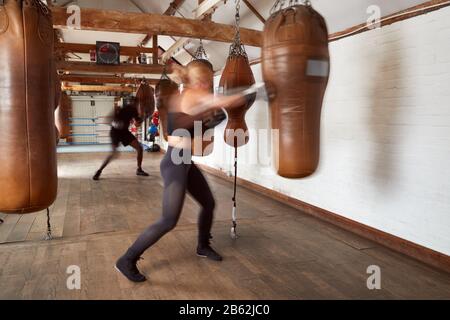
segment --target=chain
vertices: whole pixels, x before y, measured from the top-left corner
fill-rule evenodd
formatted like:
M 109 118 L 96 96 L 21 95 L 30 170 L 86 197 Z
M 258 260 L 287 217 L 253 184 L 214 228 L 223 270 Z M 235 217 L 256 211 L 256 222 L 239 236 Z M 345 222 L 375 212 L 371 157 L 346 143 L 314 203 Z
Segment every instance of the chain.
M 200 39 L 200 43 L 199 47 L 195 51 L 193 60 L 199 60 L 203 59 L 208 60 L 208 56 L 203 46 L 202 39 Z
M 240 32 L 240 0 L 235 0 L 236 5 L 235 24 L 235 37 L 233 42 L 230 47 L 229 56 L 242 56 L 247 57 L 247 54 L 243 45 L 241 41 Z
M 271 16 L 274 13 L 287 8 L 292 7 L 292 6 L 301 4 L 305 6 L 311 6 L 311 1 L 309 0 L 277 0 L 271 9 L 270 12 Z M 287 6 L 284 5 L 288 4 L 287 5 Z
M 165 63 L 163 70 L 162 76 L 161 76 L 160 80 L 170 80 L 169 76 L 167 74 L 167 69 L 168 65 L 166 64 Z
M 47 207 L 47 233 L 45 239 L 46 240 L 51 240 L 53 239 L 51 226 L 50 213 L 49 209 Z

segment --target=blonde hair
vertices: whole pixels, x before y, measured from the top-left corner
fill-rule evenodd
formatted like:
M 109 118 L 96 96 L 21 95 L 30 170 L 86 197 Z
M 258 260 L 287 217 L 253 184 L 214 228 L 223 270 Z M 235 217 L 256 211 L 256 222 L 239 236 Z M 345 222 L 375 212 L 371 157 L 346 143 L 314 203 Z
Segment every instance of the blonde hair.
M 206 60 L 200 59 L 191 61 L 186 67 L 175 65 L 172 68 L 172 79 L 176 82 L 181 83 L 188 86 L 192 86 L 201 83 L 212 83 L 214 73 L 212 64 Z

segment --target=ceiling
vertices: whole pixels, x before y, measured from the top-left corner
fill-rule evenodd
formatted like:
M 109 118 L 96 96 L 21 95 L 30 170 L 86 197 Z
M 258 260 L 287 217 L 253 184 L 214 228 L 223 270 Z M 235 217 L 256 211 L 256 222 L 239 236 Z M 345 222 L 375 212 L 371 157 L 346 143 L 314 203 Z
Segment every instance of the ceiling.
M 323 15 L 327 21 L 330 34 L 365 22 L 368 18 L 367 8 L 372 5 L 380 6 L 382 17 L 391 14 L 424 2 L 424 0 L 328 0 L 311 0 L 313 7 Z M 76 0 L 71 2 L 67 0 L 56 0 L 57 5 L 77 4 L 81 7 L 136 12 L 145 12 L 161 14 L 168 8 L 172 0 Z M 93 44 L 98 40 L 104 40 L 118 42 L 125 46 L 137 46 L 146 35 L 88 31 L 64 30 L 63 34 L 65 42 L 82 43 L 89 43 Z M 204 45 L 210 59 L 216 70 L 220 70 L 224 65 L 228 52 L 229 44 L 210 41 L 203 41 Z M 221 5 L 213 15 L 212 21 L 227 24 L 234 24 L 235 0 L 227 0 L 225 4 Z M 263 24 L 248 8 L 241 0 L 241 27 L 262 30 Z M 268 18 L 271 7 L 276 0 L 250 0 L 250 2 L 264 18 Z M 176 14 L 178 17 L 193 18 L 193 10 L 198 6 L 198 0 L 186 0 Z M 159 36 L 159 45 L 166 50 L 175 42 L 176 38 L 165 36 Z M 193 59 L 185 50 L 181 50 L 174 56 L 179 62 L 186 63 Z M 246 47 L 250 60 L 260 58 L 260 48 Z M 193 54 L 198 45 L 198 40 L 193 39 L 184 47 Z

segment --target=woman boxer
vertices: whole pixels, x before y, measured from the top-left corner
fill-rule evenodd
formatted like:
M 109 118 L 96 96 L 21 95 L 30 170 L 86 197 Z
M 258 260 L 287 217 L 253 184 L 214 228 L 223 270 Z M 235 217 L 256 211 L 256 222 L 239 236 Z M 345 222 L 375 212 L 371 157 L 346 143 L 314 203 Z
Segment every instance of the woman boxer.
M 198 238 L 197 255 L 221 262 L 222 258 L 210 245 L 211 231 L 215 201 L 206 179 L 196 165 L 190 161 L 192 143 L 191 139 L 194 132 L 194 121 L 205 119 L 205 113 L 225 106 L 234 107 L 242 105 L 247 99 L 241 95 L 225 97 L 217 97 L 210 93 L 212 86 L 213 76 L 212 65 L 204 60 L 197 60 L 190 63 L 187 68 L 174 66 L 172 72 L 185 84 L 185 89 L 182 94 L 171 101 L 168 114 L 168 142 L 169 146 L 160 166 L 164 184 L 162 217 L 155 223 L 147 228 L 137 239 L 134 243 L 116 263 L 116 267 L 125 277 L 134 282 L 142 282 L 146 280 L 145 276 L 141 274 L 137 268 L 136 264 L 142 254 L 162 237 L 176 226 L 181 213 L 185 196 L 188 191 L 201 206 L 198 222 Z M 181 154 L 183 160 L 181 164 L 178 158 Z
M 141 125 L 142 121 L 134 104 L 134 99 L 129 98 L 124 100 L 123 107 L 114 114 L 110 135 L 112 142 L 112 151 L 100 168 L 93 177 L 93 180 L 99 180 L 101 174 L 103 170 L 117 155 L 117 149 L 121 143 L 125 146 L 131 145 L 137 152 L 137 166 L 136 175 L 141 176 L 149 176 L 149 174 L 142 170 L 143 151 L 142 147 L 134 135 L 129 130 L 130 123 L 134 120 L 137 124 Z

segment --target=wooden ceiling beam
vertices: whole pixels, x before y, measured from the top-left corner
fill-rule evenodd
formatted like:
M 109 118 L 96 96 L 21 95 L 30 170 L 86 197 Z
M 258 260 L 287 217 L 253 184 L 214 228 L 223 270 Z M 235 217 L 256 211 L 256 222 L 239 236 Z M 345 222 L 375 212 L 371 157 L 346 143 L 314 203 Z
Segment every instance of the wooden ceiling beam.
M 171 2 L 168 8 L 163 14 L 163 15 L 170 16 L 174 16 L 177 11 L 183 4 L 186 1 L 184 0 L 175 0 Z M 147 34 L 143 41 L 141 42 L 141 46 L 145 46 L 152 40 L 153 36 L 153 34 Z
M 136 33 L 175 36 L 191 38 L 196 38 L 229 43 L 233 41 L 235 31 L 234 26 L 216 23 L 155 14 L 126 12 L 81 8 L 81 30 L 87 30 L 130 33 Z M 241 37 L 243 44 L 258 47 L 262 46 L 262 31 L 243 28 L 241 30 Z M 65 8 L 54 7 L 52 11 L 53 12 L 54 28 L 59 29 L 68 29 L 67 20 L 69 16 L 66 12 Z
M 126 92 L 130 93 L 135 92 L 136 89 L 133 87 L 112 86 L 94 85 L 72 85 L 62 84 L 61 89 L 64 91 L 87 92 Z
M 120 77 L 116 77 L 100 75 L 80 75 L 68 74 L 64 74 L 60 76 L 61 81 L 77 83 L 84 84 L 136 84 L 137 79 L 133 78 Z M 146 79 L 150 85 L 156 85 L 161 79 Z
M 224 0 L 199 0 L 199 4 L 198 8 L 194 11 L 194 15 L 196 19 L 200 20 L 204 23 L 209 21 L 211 24 L 212 17 L 212 13 L 217 9 L 219 5 L 224 4 Z M 166 50 L 161 59 L 163 64 L 167 61 L 173 56 L 174 56 L 176 52 L 183 48 L 185 44 L 191 40 L 188 38 L 181 38 L 176 40 L 174 44 Z
M 204 18 L 204 17 L 212 14 L 220 5 L 224 4 L 224 0 L 201 0 L 203 1 L 199 1 L 199 5 L 198 6 L 194 11 L 194 15 L 195 19 L 200 19 Z
M 96 44 L 89 44 L 67 43 L 55 43 L 55 49 L 60 50 L 65 53 L 69 52 L 78 53 L 88 53 L 92 50 L 96 50 Z M 135 56 L 141 53 L 148 53 L 152 54 L 154 52 L 154 48 L 137 47 L 133 47 L 121 46 L 120 49 L 120 54 L 126 56 Z
M 95 63 L 88 62 L 68 61 L 58 61 L 57 64 L 57 69 L 61 72 L 81 72 L 104 73 L 109 73 L 116 74 L 120 73 L 141 74 L 162 74 L 164 67 L 163 65 L 156 65 L 148 64 L 150 65 L 140 64 L 132 64 L 110 65 L 99 65 Z
M 175 15 L 175 14 L 182 5 L 184 4 L 185 0 L 175 0 L 171 2 L 168 8 L 164 13 L 164 15 L 171 16 Z
M 248 0 L 243 0 L 243 1 L 246 5 L 260 21 L 264 24 L 266 23 L 266 20 L 258 11 Z

